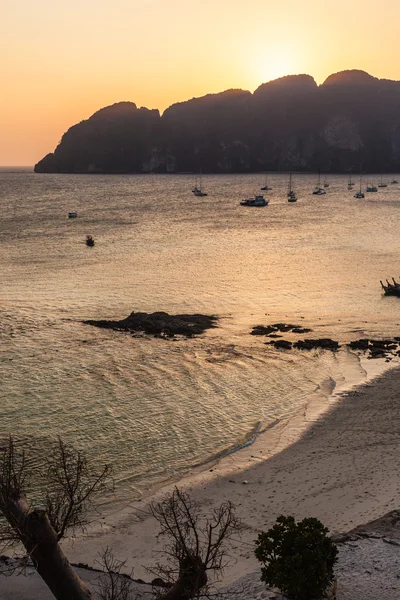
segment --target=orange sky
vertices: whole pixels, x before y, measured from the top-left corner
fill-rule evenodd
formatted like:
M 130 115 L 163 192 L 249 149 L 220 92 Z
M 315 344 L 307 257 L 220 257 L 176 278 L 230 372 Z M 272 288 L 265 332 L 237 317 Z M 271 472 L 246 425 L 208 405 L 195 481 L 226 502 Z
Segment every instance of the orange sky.
M 376 3 L 360 1 L 293 0 L 270 4 L 264 0 L 121 0 L 34 0 L 5 0 L 7 6 L 2 6 L 0 26 L 0 165 L 32 165 L 55 148 L 63 133 L 72 125 L 104 106 L 123 100 L 130 100 L 141 106 L 163 110 L 172 103 L 234 87 L 253 90 L 265 81 L 291 73 L 310 73 L 319 84 L 331 73 L 350 68 L 362 69 L 380 78 L 400 79 L 400 46 L 398 42 L 399 3 L 387 0 Z

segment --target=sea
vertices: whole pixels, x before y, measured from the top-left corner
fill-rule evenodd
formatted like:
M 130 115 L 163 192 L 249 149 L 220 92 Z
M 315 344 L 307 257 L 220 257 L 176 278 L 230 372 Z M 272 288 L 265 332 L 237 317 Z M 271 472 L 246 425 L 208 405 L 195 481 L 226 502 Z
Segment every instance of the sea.
M 400 336 L 400 298 L 383 296 L 379 280 L 400 276 L 399 245 L 400 185 L 394 184 L 356 200 L 347 188 L 347 176 L 331 175 L 325 196 L 313 196 L 316 175 L 294 174 L 291 179 L 299 202 L 287 203 L 288 174 L 269 174 L 268 206 L 260 208 L 240 207 L 240 201 L 261 192 L 265 175 L 203 175 L 202 185 L 208 195 L 200 198 L 193 196 L 194 175 L 104 175 L 34 174 L 31 169 L 1 169 L 0 176 L 0 436 L 13 435 L 30 441 L 37 450 L 59 437 L 87 455 L 96 465 L 111 464 L 115 483 L 114 503 L 140 498 L 155 487 L 184 476 L 189 471 L 250 444 L 257 435 L 268 435 L 271 427 L 301 411 L 312 394 L 323 393 L 327 397 L 339 386 L 365 378 L 365 367 L 357 354 L 344 347 L 337 354 L 329 351 L 280 351 L 265 343 L 268 338 L 250 335 L 254 326 L 282 322 L 312 328 L 312 333 L 298 337 L 331 337 L 343 343 L 363 337 Z M 218 316 L 218 326 L 195 338 L 168 340 L 95 328 L 82 322 L 86 319 L 123 319 L 133 311 L 206 314 Z M 85 236 L 93 235 L 95 247 L 86 247 Z M 67 218 L 70 210 L 79 213 L 76 219 Z

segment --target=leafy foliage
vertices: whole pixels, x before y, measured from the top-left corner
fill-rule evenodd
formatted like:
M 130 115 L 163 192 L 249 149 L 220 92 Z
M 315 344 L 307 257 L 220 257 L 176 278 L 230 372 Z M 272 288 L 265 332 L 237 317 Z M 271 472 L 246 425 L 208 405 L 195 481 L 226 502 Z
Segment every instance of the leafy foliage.
M 280 516 L 275 524 L 269 531 L 259 534 L 256 544 L 255 554 L 258 560 L 263 563 L 261 579 L 269 586 L 277 587 L 290 598 L 294 600 L 318 600 L 325 594 L 334 578 L 333 568 L 337 560 L 337 547 L 327 536 L 328 530 L 317 518 L 306 518 L 297 523 L 292 516 Z

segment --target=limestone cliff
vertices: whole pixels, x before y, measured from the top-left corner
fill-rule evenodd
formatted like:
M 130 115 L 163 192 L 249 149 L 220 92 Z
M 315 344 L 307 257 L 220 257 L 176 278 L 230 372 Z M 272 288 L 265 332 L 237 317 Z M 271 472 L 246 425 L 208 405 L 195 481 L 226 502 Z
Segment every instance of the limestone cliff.
M 54 153 L 46 155 L 35 167 L 35 172 L 101 173 L 191 172 L 248 172 L 266 170 L 317 170 L 343 172 L 353 170 L 400 171 L 400 82 L 378 79 L 362 71 L 352 70 L 331 75 L 319 87 L 309 75 L 287 76 L 262 85 L 252 94 L 243 90 L 230 90 L 217 94 L 211 94 L 172 105 L 160 116 L 159 111 L 139 108 L 132 102 L 121 102 L 100 110 L 86 120 L 70 128 L 63 136 Z

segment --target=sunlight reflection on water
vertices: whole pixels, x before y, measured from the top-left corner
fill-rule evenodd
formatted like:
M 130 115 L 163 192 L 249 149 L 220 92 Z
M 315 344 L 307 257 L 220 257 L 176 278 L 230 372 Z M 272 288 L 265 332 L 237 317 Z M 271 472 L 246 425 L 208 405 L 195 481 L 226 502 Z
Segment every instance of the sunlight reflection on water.
M 347 354 L 275 352 L 260 338 L 249 335 L 252 326 L 280 321 L 307 324 L 317 336 L 346 340 L 371 335 L 397 335 L 400 320 L 398 299 L 381 297 L 379 279 L 399 275 L 397 249 L 400 189 L 391 186 L 370 199 L 356 201 L 346 187 L 346 177 L 333 176 L 327 196 L 312 197 L 313 176 L 296 176 L 295 184 L 299 199 L 296 205 L 286 203 L 287 177 L 270 175 L 270 205 L 262 210 L 239 207 L 239 200 L 255 193 L 263 182 L 263 175 L 203 177 L 209 196 L 195 199 L 190 192 L 193 182 L 190 176 L 89 176 L 10 174 L 0 175 L 1 323 L 1 382 L 2 413 L 0 430 L 35 436 L 62 436 L 101 461 L 112 461 L 120 495 L 146 487 L 243 442 L 258 423 L 265 424 L 294 413 L 322 382 L 341 377 L 352 360 Z M 196 339 L 172 341 L 142 338 L 84 326 L 81 319 L 123 318 L 133 310 L 218 314 L 219 327 Z M 87 248 L 83 240 L 89 232 L 96 240 L 95 248 Z M 69 210 L 78 210 L 78 219 L 66 219 Z

